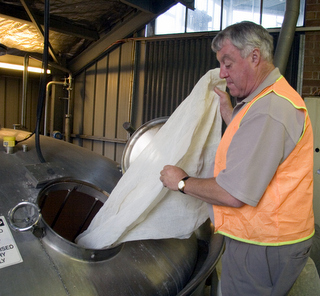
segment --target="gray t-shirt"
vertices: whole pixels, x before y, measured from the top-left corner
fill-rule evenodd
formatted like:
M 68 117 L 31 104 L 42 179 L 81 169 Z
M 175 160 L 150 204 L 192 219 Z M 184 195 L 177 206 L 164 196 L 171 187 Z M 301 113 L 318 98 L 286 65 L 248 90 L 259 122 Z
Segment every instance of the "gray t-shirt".
M 274 175 L 278 167 L 286 158 L 294 148 L 302 133 L 304 124 L 304 112 L 295 108 L 290 102 L 274 93 L 270 93 L 253 104 L 241 122 L 240 126 L 233 138 L 227 153 L 226 169 L 220 172 L 216 179 L 217 183 L 234 197 L 251 206 L 256 206 Z M 247 98 L 238 103 L 234 109 L 233 116 L 266 87 L 274 83 L 281 75 L 277 67 L 269 75 L 261 85 Z

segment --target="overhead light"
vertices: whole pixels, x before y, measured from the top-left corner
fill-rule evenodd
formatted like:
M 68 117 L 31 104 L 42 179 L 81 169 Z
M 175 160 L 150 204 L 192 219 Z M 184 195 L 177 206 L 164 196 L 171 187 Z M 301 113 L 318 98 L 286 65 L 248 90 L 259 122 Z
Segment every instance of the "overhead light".
M 0 62 L 0 68 L 10 69 L 15 70 L 23 71 L 24 70 L 24 66 L 22 65 L 13 64 Z M 44 69 L 38 67 L 34 67 L 28 66 L 28 72 L 41 73 L 45 72 L 44 71 Z M 51 72 L 48 68 L 47 70 L 47 74 L 50 74 Z

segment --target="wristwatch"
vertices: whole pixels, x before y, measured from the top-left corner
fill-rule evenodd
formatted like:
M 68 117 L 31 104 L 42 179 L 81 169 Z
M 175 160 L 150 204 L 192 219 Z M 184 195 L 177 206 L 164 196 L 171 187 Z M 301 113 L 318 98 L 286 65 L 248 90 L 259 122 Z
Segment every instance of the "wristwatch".
M 179 181 L 178 185 L 178 189 L 181 193 L 185 194 L 184 190 L 185 186 L 185 181 L 191 177 L 189 176 L 184 177 L 181 181 Z

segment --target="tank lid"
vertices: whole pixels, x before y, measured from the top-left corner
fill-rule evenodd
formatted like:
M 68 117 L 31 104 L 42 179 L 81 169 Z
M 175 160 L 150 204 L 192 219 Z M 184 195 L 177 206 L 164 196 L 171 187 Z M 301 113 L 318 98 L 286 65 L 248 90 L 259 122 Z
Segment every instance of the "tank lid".
M 164 117 L 160 117 L 149 121 L 144 124 L 137 129 L 130 138 L 126 144 L 122 155 L 121 164 L 122 173 L 125 173 L 128 169 L 130 165 L 147 146 L 155 135 L 168 119 L 168 116 Z

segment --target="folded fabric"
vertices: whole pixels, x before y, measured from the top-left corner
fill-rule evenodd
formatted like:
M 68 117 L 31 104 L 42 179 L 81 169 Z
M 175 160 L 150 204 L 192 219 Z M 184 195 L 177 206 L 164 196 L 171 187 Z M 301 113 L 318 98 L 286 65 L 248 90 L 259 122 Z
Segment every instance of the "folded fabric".
M 163 187 L 160 179 L 160 172 L 165 165 L 169 164 L 179 166 L 192 176 L 203 177 L 212 177 L 216 150 L 221 138 L 221 118 L 219 110 L 219 97 L 213 90 L 216 85 L 224 91 L 227 83 L 219 78 L 219 68 L 207 72 L 197 83 L 190 94 L 178 107 L 156 134 L 147 146 L 131 164 L 118 183 L 103 206 L 93 219 L 87 230 L 78 236 L 75 242 L 84 247 L 98 249 L 112 247 L 126 241 L 150 239 L 178 238 L 182 239 L 190 237 L 195 230 L 208 219 L 207 204 L 198 199 Z

